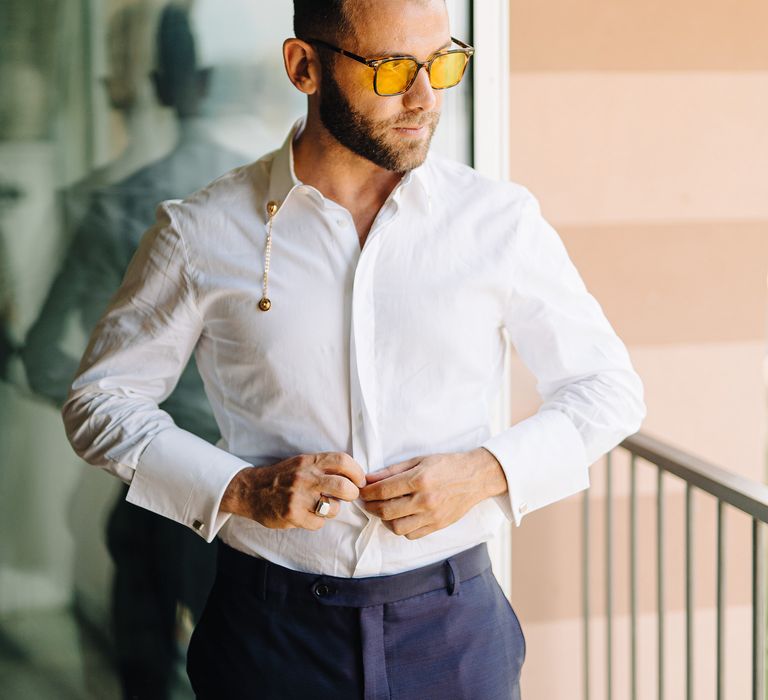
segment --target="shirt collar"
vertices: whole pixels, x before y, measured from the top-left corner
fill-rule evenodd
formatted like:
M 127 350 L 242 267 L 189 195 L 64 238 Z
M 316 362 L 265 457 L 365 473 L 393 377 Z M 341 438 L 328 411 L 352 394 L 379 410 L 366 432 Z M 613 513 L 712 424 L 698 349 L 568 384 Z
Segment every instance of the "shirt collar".
M 272 162 L 270 173 L 270 178 L 266 202 L 276 202 L 280 208 L 294 190 L 303 184 L 295 175 L 293 147 L 294 142 L 304 129 L 306 117 L 302 116 L 294 123 L 280 148 L 275 152 Z M 429 157 L 423 164 L 405 173 L 392 198 L 397 200 L 401 194 L 407 191 L 419 191 L 417 195 L 427 210 L 431 211 L 431 194 L 430 179 L 428 171 L 429 165 Z

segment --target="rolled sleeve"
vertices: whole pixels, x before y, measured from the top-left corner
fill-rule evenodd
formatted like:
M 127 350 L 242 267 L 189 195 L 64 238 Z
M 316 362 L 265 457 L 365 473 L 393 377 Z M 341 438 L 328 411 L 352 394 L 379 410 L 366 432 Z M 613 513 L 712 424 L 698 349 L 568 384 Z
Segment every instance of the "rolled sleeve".
M 118 289 L 93 331 L 61 412 L 67 436 L 75 452 L 86 461 L 106 470 L 130 484 L 127 500 L 190 527 L 210 542 L 229 516 L 217 512 L 229 479 L 248 463 L 177 426 L 169 414 L 158 407 L 173 391 L 202 333 L 203 323 L 196 301 L 193 277 L 182 236 L 174 223 L 168 202 L 159 206 L 156 224 L 145 233 Z
M 505 308 L 504 325 L 522 361 L 535 374 L 537 390 L 543 401 L 536 414 L 489 438 L 482 446 L 491 451 L 500 463 L 507 479 L 508 493 L 497 499 L 505 514 L 519 526 L 524 515 L 590 487 L 589 466 L 639 428 L 646 414 L 642 382 L 632 365 L 626 348 L 613 329 L 595 298 L 589 293 L 557 233 L 542 216 L 537 200 L 528 192 L 529 198 L 521 212 L 513 239 L 511 271 L 511 291 Z

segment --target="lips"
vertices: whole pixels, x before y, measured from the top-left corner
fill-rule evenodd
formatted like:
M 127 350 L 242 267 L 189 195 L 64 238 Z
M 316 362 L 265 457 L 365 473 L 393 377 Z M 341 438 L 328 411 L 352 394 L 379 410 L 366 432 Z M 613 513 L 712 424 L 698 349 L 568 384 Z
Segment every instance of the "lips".
M 394 128 L 404 134 L 411 134 L 415 135 L 420 133 L 425 130 L 425 125 L 420 126 L 399 126 Z

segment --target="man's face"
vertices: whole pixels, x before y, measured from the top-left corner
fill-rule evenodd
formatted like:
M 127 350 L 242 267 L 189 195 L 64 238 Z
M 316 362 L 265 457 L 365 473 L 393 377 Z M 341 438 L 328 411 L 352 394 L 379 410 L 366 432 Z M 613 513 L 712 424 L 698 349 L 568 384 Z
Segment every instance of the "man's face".
M 321 120 L 328 131 L 346 148 L 385 169 L 396 172 L 404 172 L 419 166 L 426 158 L 430 142 L 439 119 L 443 93 L 432 89 L 425 69 L 420 70 L 411 88 L 402 95 L 383 97 L 376 94 L 373 88 L 373 69 L 342 55 L 332 60 L 330 51 L 322 50 L 323 71 L 319 105 Z M 413 55 L 420 61 L 450 43 L 450 32 L 444 0 L 365 0 L 357 2 L 350 1 L 353 35 L 339 39 L 340 47 L 366 57 L 383 57 L 389 55 Z

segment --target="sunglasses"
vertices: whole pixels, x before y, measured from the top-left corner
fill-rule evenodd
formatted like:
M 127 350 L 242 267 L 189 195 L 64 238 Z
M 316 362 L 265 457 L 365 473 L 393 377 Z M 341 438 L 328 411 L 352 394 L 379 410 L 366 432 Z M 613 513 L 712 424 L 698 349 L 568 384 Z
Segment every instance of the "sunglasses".
M 413 84 L 420 69 L 426 67 L 432 89 L 445 89 L 455 86 L 461 81 L 470 58 L 474 53 L 474 48 L 452 37 L 451 41 L 462 48 L 437 51 L 424 62 L 419 62 L 415 57 L 405 55 L 380 58 L 365 58 L 321 40 L 307 39 L 308 43 L 320 45 L 374 69 L 373 86 L 376 94 L 382 96 L 393 96 L 407 92 Z

